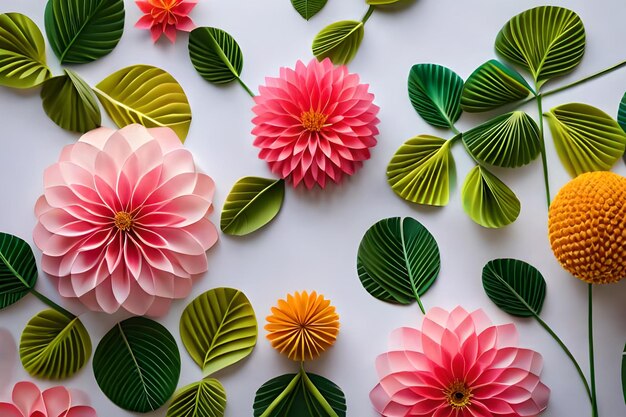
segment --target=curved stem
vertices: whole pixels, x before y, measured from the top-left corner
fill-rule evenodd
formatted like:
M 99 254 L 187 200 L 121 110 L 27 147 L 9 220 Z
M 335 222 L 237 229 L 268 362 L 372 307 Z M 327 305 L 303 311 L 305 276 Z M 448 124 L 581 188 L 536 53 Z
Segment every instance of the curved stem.
M 375 9 L 375 7 L 374 5 L 370 5 L 366 13 L 362 19 L 361 21 L 364 25 L 367 22 L 373 13 Z
M 559 92 L 564 91 L 576 86 L 592 80 L 614 71 L 622 67 L 626 66 L 626 60 L 593 74 L 576 81 L 557 88 L 552 90 L 547 91 L 541 94 L 545 97 Z
M 592 417 L 598 417 L 598 410 L 596 389 L 595 376 L 594 342 L 593 341 L 593 295 L 593 284 L 588 284 L 588 332 L 589 352 L 590 374 L 591 387 L 592 409 Z
M 249 95 L 253 98 L 255 97 L 255 95 L 249 87 L 245 84 L 241 78 L 238 77 L 236 78 L 239 83 Z
M 540 132 L 540 149 L 542 161 L 546 199 L 548 208 L 550 207 L 551 199 L 550 195 L 549 180 L 546 152 L 544 133 L 543 115 L 542 106 L 542 94 L 538 94 L 536 97 L 537 101 L 538 112 Z
M 32 294 L 45 304 L 62 314 L 66 316 L 67 318 L 72 319 L 76 318 L 76 316 L 56 303 L 37 291 L 33 288 L 29 289 L 31 294 Z

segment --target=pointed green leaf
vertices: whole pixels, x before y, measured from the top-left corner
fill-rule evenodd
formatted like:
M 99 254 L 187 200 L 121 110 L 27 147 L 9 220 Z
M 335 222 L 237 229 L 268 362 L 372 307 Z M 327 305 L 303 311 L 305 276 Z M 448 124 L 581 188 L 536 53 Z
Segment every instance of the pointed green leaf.
M 490 60 L 479 67 L 472 73 L 466 81 L 463 90 L 461 98 L 461 106 L 464 111 L 471 112 L 481 112 L 491 110 L 507 104 L 513 103 L 526 98 L 533 93 L 532 89 L 520 74 L 496 60 Z
M 585 48 L 585 30 L 581 19 L 575 12 L 561 7 L 551 6 L 540 6 L 522 12 L 507 22 L 498 34 L 495 45 L 496 51 L 509 62 L 519 65 L 530 72 L 538 88 L 548 80 L 571 72 L 581 62 Z
M 450 177 L 454 167 L 454 163 L 450 150 L 450 142 L 434 136 L 420 135 L 405 142 L 395 153 L 387 168 L 388 183 L 396 194 L 408 201 L 420 204 L 439 206 L 447 205 L 449 199 Z
M 55 310 L 49 309 L 39 313 L 29 321 L 22 334 L 19 348 L 20 358 L 25 370 L 32 376 L 40 378 L 59 380 L 69 378 L 85 366 L 91 355 L 92 347 L 89 335 L 83 324 L 77 317 L 71 318 Z
M 357 262 L 358 275 L 365 289 L 374 297 L 384 301 L 405 304 L 410 304 L 421 298 L 434 282 L 438 275 L 440 268 L 440 255 L 437 242 L 427 229 L 415 219 L 394 217 L 382 220 L 373 225 L 365 234 L 358 249 Z
M 272 221 L 280 210 L 283 203 L 285 188 L 283 179 L 274 180 L 256 177 L 244 177 L 236 182 L 227 197 L 222 212 L 220 224 L 221 229 L 225 234 L 241 236 L 254 232 Z
M 5 308 L 13 304 L 21 299 L 28 294 L 30 289 L 34 288 L 38 276 L 36 262 L 31 248 L 25 241 L 15 236 L 4 233 L 0 233 L 0 310 Z
M 474 128 L 463 134 L 462 138 L 471 154 L 478 160 L 491 165 L 510 168 L 519 167 L 527 164 L 536 158 L 540 152 L 540 131 L 535 121 L 527 113 L 520 111 L 516 111 L 498 116 Z
M 304 19 L 308 20 L 320 11 L 326 4 L 328 0 L 290 0 L 294 8 Z
M 48 0 L 45 12 L 45 26 L 49 42 L 55 54 L 63 64 L 78 64 L 92 62 L 108 54 L 116 47 L 123 33 L 125 13 L 123 0 Z
M 428 123 L 437 127 L 451 128 L 460 117 L 462 112 L 460 105 L 461 96 L 463 89 L 463 79 L 448 68 L 434 64 L 416 64 L 410 69 L 408 80 L 408 90 L 411 103 L 419 115 Z
M 103 338 L 96 349 L 93 360 L 94 375 L 101 390 L 114 404 L 126 410 L 144 413 L 158 409 L 166 403 L 175 391 L 180 374 L 181 360 L 176 341 L 167 329 L 155 321 L 142 317 L 134 317 L 116 324 Z
M 223 417 L 227 402 L 226 393 L 221 383 L 217 379 L 209 378 L 189 385 L 178 391 L 174 396 L 174 398 L 167 411 L 166 417 Z
M 617 121 L 624 131 L 626 131 L 626 93 L 625 93 L 620 103 L 618 111 Z
M 466 212 L 474 222 L 484 227 L 491 228 L 500 228 L 512 223 L 516 220 L 519 215 L 521 208 L 521 203 L 511 189 L 494 175 L 481 166 L 476 166 L 470 171 L 463 185 L 462 192 L 463 207 Z
M 255 347 L 258 333 L 257 322 L 254 311 L 247 297 L 240 291 L 230 288 L 216 288 L 202 294 L 195 299 L 185 308 L 180 321 L 180 332 L 183 343 L 193 360 L 202 368 L 205 377 L 240 361 L 249 355 Z
M 326 27 L 319 32 L 313 40 L 312 49 L 314 56 L 320 61 L 328 57 L 334 64 L 339 65 L 347 64 L 355 57 L 364 36 L 364 24 L 359 21 L 346 20 L 334 23 Z
M 159 68 L 146 65 L 134 65 L 120 70 L 112 74 L 99 83 L 94 90 L 106 111 L 118 127 L 123 127 L 136 122 L 146 127 L 168 127 L 174 130 L 183 143 L 187 135 L 191 122 L 191 109 L 186 95 L 179 83 L 168 73 Z
M 198 27 L 191 32 L 189 39 L 189 53 L 192 64 L 197 71 L 206 81 L 217 84 L 223 84 L 231 82 L 240 77 L 243 66 L 243 54 L 238 44 L 232 36 L 223 30 L 211 27 Z
M 546 283 L 541 273 L 533 266 L 520 260 L 512 259 L 496 259 L 488 262 L 484 267 L 482 274 L 482 281 L 484 289 L 488 296 L 500 309 L 514 316 L 525 317 L 538 316 L 541 311 L 546 294 Z
M 550 127 L 557 152 L 564 166 L 573 177 L 585 172 L 604 170 L 609 170 L 624 153 L 626 145 L 626 134 L 614 119 L 600 109 L 581 103 L 571 103 L 555 107 L 545 114 Z
M 46 63 L 45 46 L 44 40 L 41 32 L 35 23 L 25 15 L 17 13 L 0 14 L 0 85 L 15 88 L 29 88 L 39 85 L 51 76 L 51 72 Z

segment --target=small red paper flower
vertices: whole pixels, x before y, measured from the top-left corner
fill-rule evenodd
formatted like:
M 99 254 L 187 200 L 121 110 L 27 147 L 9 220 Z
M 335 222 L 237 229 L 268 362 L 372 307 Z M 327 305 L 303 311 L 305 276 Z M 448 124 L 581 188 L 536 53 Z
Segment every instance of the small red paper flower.
M 138 21 L 135 26 L 141 29 L 150 29 L 153 41 L 156 42 L 163 33 L 174 44 L 177 30 L 189 32 L 195 28 L 195 24 L 188 16 L 199 0 L 136 0 L 136 4 L 144 14 Z

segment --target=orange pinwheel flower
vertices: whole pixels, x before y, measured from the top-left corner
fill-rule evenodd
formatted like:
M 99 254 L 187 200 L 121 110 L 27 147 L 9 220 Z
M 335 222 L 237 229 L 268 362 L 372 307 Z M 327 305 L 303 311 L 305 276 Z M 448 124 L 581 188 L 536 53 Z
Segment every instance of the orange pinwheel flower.
M 273 347 L 281 353 L 285 354 L 294 361 L 304 361 L 316 358 L 328 348 L 334 344 L 339 330 L 339 317 L 333 305 L 321 295 L 317 295 L 315 291 L 309 294 L 305 290 L 301 293 L 288 294 L 286 300 L 280 299 L 277 306 L 272 308 L 272 314 L 267 317 L 268 324 L 264 328 L 269 332 L 267 337 L 271 342 Z

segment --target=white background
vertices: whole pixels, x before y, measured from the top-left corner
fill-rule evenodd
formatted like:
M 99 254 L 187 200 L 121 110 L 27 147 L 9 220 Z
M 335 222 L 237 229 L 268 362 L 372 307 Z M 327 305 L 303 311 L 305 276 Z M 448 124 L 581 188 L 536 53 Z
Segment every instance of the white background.
M 373 359 L 386 350 L 388 333 L 397 326 L 419 326 L 422 317 L 417 306 L 398 307 L 375 300 L 362 287 L 356 273 L 356 252 L 364 231 L 379 219 L 395 216 L 413 216 L 426 225 L 440 243 L 442 262 L 441 275 L 423 300 L 426 307 L 484 309 L 496 324 L 514 320 L 520 330 L 520 345 L 540 351 L 546 360 L 542 379 L 553 390 L 546 416 L 590 416 L 589 405 L 575 370 L 557 345 L 534 320 L 514 319 L 501 311 L 485 296 L 481 284 L 481 269 L 488 260 L 499 257 L 515 257 L 532 263 L 543 273 L 549 285 L 543 315 L 587 370 L 586 286 L 563 271 L 552 256 L 546 234 L 547 215 L 540 159 L 519 170 L 494 170 L 516 192 L 522 203 L 522 212 L 516 223 L 502 230 L 487 230 L 473 223 L 462 211 L 459 188 L 472 163 L 460 147 L 454 147 L 458 179 L 446 208 L 413 207 L 396 196 L 386 183 L 386 165 L 397 148 L 408 138 L 421 133 L 451 136 L 425 124 L 413 110 L 407 97 L 406 80 L 411 64 L 431 62 L 449 66 L 465 79 L 479 65 L 494 56 L 493 45 L 498 30 L 511 16 L 545 1 L 459 0 L 417 0 L 404 7 L 374 13 L 368 23 L 361 49 L 349 68 L 370 85 L 381 111 L 379 143 L 362 169 L 340 186 L 331 186 L 322 192 L 288 189 L 283 210 L 273 223 L 249 238 L 223 237 L 209 253 L 210 270 L 195 287 L 193 296 L 220 285 L 243 289 L 255 307 L 260 327 L 258 346 L 248 359 L 216 375 L 226 388 L 229 399 L 227 417 L 251 416 L 255 390 L 270 378 L 296 370 L 298 366 L 273 350 L 265 337 L 264 319 L 278 298 L 297 290 L 317 290 L 330 298 L 340 313 L 342 328 L 336 345 L 307 368 L 335 381 L 346 393 L 349 417 L 375 417 L 367 394 L 377 382 Z M 172 45 L 164 39 L 153 46 L 148 32 L 132 27 L 141 14 L 132 1 L 126 0 L 126 32 L 114 52 L 95 63 L 74 67 L 92 86 L 117 69 L 134 64 L 151 64 L 166 69 L 181 83 L 189 97 L 194 117 L 186 144 L 198 163 L 217 183 L 213 221 L 219 223 L 219 211 L 232 184 L 243 175 L 273 176 L 252 146 L 250 98 L 237 84 L 225 87 L 211 86 L 198 76 L 189 62 L 185 33 Z M 317 31 L 337 20 L 362 18 L 367 8 L 363 0 L 330 0 L 322 12 L 306 23 L 292 8 L 289 0 L 201 0 L 191 15 L 198 25 L 222 27 L 237 39 L 246 58 L 242 77 L 255 92 L 266 76 L 276 76 L 280 66 L 293 66 L 298 59 L 311 59 L 310 43 Z M 42 191 L 43 170 L 56 161 L 61 148 L 79 137 L 57 127 L 44 115 L 37 90 L 22 92 L 0 87 L 0 190 L 0 230 L 32 241 L 34 203 Z M 619 369 L 626 335 L 626 283 L 596 288 L 595 295 L 596 364 L 601 417 L 625 416 Z M 568 7 L 580 14 L 588 33 L 585 59 L 573 74 L 547 84 L 546 89 L 577 79 L 625 59 L 626 6 L 622 0 L 571 0 L 552 3 Z M 626 87 L 626 68 L 600 79 L 544 100 L 544 109 L 572 101 L 586 102 L 614 115 Z M 16 341 L 29 318 L 45 307 L 32 295 L 0 313 L 0 327 L 7 328 Z M 90 364 L 66 385 L 87 391 L 100 416 L 130 416 L 105 398 L 95 383 Z M 183 363 L 179 387 L 200 379 L 201 374 L 180 343 L 177 320 L 191 298 L 175 302 L 169 314 L 161 320 L 178 340 Z M 6 346 L 1 354 L 0 397 L 5 400 L 13 383 L 28 377 Z M 0 12 L 17 11 L 27 14 L 43 29 L 44 0 L 0 0 Z M 110 316 L 88 312 L 81 316 L 95 345 L 108 329 L 125 315 Z M 547 137 L 552 195 L 569 179 Z M 42 275 L 37 288 L 55 300 L 60 298 L 48 278 Z M 476 124 L 483 116 L 464 115 L 458 125 L 462 131 Z M 48 47 L 48 57 L 55 74 L 61 73 L 57 60 Z M 621 160 L 613 170 L 625 175 L 626 168 Z M 164 407 L 150 415 L 166 416 Z M 533 105 L 525 109 L 535 116 Z

